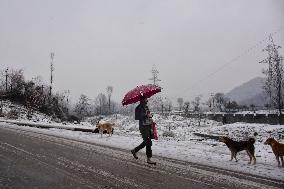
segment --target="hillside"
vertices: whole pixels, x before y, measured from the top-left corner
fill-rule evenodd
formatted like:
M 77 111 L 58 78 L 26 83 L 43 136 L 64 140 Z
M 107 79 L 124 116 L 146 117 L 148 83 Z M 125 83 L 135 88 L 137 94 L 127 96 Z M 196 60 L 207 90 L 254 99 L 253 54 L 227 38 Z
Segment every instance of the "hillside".
M 264 78 L 258 77 L 256 77 L 241 85 L 234 88 L 229 92 L 226 94 L 225 95 L 232 100 L 236 101 L 238 104 L 243 105 L 248 105 L 253 104 L 257 106 L 264 106 L 264 105 L 266 102 L 267 96 L 264 92 L 263 88 Z

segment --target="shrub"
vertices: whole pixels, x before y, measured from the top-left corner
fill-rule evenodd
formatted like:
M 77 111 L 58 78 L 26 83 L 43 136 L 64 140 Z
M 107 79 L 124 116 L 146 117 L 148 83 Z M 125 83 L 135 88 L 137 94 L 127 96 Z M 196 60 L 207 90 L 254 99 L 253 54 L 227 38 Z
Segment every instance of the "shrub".
M 10 110 L 7 114 L 7 118 L 10 119 L 18 119 L 19 115 L 19 111 L 15 109 Z

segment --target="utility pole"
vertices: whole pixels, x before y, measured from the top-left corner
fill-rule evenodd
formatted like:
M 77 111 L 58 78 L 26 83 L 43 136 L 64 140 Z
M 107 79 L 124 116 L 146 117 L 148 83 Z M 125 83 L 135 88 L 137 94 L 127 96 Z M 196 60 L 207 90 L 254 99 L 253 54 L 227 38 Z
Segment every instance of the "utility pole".
M 54 54 L 53 51 L 50 55 L 51 60 L 50 69 L 51 73 L 50 82 L 50 94 L 49 92 L 50 98 L 52 94 L 53 80 L 53 75 L 54 67 L 53 63 L 54 59 Z
M 69 100 L 70 90 L 66 90 L 68 91 L 65 91 L 66 97 L 66 105 L 67 115 L 69 111 Z
M 159 85 L 156 83 L 162 80 L 158 79 L 158 73 L 159 73 L 155 66 L 154 64 L 152 68 L 152 73 L 153 77 L 148 80 L 152 80 L 154 85 Z
M 8 67 L 5 71 L 5 75 L 6 81 L 5 80 L 6 84 L 5 82 L 6 90 L 7 93 L 8 89 Z

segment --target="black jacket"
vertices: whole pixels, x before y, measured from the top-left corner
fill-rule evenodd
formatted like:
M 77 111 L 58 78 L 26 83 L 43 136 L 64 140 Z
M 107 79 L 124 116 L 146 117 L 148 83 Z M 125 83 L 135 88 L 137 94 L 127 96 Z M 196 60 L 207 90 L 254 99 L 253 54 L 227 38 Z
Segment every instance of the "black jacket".
M 142 126 L 147 125 L 151 125 L 151 121 L 147 114 L 147 113 L 149 110 L 148 106 L 146 104 L 142 104 L 140 103 L 135 109 L 135 119 L 138 120 L 139 120 L 139 127 Z

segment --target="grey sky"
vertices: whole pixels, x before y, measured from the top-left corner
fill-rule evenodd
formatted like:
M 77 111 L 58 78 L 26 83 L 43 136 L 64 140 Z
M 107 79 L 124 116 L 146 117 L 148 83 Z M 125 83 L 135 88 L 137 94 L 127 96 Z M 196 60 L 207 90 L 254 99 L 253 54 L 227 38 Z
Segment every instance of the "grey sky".
M 284 46 L 284 0 L 240 0 L 236 1 L 222 0 L 198 0 L 194 1 L 186 0 L 83 0 L 50 0 L 46 1 L 36 0 L 0 0 L 0 55 L 1 69 L 8 67 L 23 68 L 28 78 L 39 75 L 43 77 L 45 82 L 49 82 L 49 74 L 50 52 L 55 52 L 55 89 L 61 91 L 69 89 L 74 99 L 83 93 L 93 99 L 101 92 L 105 93 L 108 84 L 114 87 L 113 97 L 117 101 L 121 101 L 123 94 L 136 85 L 150 83 L 152 65 L 155 64 L 160 73 L 159 78 L 163 81 L 159 84 L 163 87 L 163 95 L 173 99 L 180 97 L 190 100 L 197 95 L 202 94 L 206 96 L 212 92 L 227 92 L 234 87 L 257 76 L 261 76 L 261 68 L 265 66 L 257 63 L 266 56 L 262 51 L 268 40 L 262 41 L 271 33 L 276 32 L 273 37 L 278 45 Z M 222 70 L 215 72 L 224 65 L 226 65 Z M 236 61 L 230 61 L 241 55 Z M 280 53 L 284 55 L 282 48 Z

